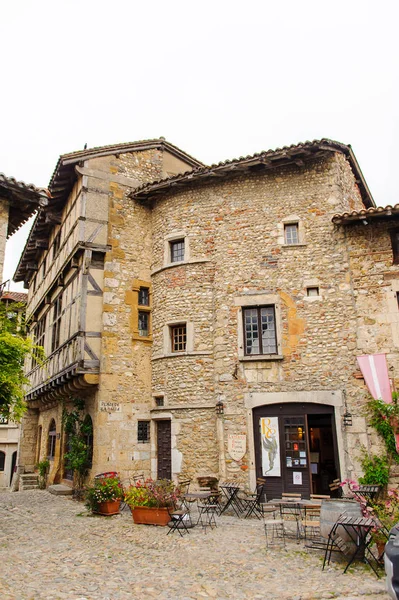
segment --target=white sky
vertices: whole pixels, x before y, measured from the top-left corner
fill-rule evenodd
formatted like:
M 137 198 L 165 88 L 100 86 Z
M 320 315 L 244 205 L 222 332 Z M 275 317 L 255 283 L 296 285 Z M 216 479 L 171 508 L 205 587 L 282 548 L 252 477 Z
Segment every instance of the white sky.
M 163 136 L 169 141 L 208 164 L 298 142 L 326 137 L 351 144 L 377 205 L 398 203 L 395 172 L 399 165 L 398 70 L 399 48 L 398 24 L 399 6 L 396 0 L 336 0 L 332 3 L 321 0 L 250 1 L 236 0 L 153 0 L 146 2 L 134 0 L 16 0 L 0 3 L 1 97 L 0 172 L 46 188 L 60 154 L 89 147 Z M 7 245 L 4 280 L 12 277 L 27 235 L 26 225 Z

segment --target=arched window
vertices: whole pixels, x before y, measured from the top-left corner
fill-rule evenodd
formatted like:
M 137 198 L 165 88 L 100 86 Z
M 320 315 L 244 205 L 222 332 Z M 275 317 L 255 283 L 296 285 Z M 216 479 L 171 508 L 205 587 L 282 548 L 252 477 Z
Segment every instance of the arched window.
M 88 462 L 88 468 L 92 468 L 93 446 L 93 427 L 92 420 L 90 415 L 86 415 L 81 430 L 88 448 L 88 452 L 87 456 Z
M 53 460 L 55 456 L 56 436 L 56 424 L 54 419 L 52 419 L 50 423 L 48 435 L 48 448 L 47 455 L 50 460 Z
M 6 454 L 4 452 L 0 451 L 0 471 L 4 471 L 5 467 L 5 460 Z

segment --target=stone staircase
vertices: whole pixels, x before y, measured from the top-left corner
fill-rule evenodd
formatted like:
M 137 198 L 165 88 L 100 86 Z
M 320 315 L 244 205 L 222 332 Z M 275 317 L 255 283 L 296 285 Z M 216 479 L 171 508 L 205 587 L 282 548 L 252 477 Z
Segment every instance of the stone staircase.
M 34 473 L 26 473 L 24 474 L 20 474 L 19 490 L 22 491 L 30 490 L 35 489 L 39 489 L 38 482 L 38 478 L 36 474 Z

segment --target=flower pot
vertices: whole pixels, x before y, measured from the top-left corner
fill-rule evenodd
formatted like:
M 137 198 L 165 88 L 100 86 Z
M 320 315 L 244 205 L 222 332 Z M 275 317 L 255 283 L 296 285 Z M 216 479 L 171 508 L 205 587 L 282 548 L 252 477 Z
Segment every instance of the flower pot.
M 110 500 L 99 504 L 98 507 L 97 513 L 103 515 L 109 516 L 112 515 L 119 514 L 119 511 L 121 500 L 119 499 L 115 500 Z
M 145 507 L 135 507 L 131 508 L 132 516 L 135 524 L 147 524 L 165 526 L 170 521 L 170 517 L 169 512 L 167 508 Z

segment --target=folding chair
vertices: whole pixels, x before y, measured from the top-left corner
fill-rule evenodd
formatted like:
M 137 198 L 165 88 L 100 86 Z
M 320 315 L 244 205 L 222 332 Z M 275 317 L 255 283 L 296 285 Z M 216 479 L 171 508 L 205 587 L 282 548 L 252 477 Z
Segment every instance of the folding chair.
M 316 538 L 320 536 L 320 516 L 321 506 L 317 508 L 313 506 L 303 508 L 303 517 L 300 522 L 301 528 L 302 533 L 303 531 L 305 541 L 309 538 L 308 531 L 311 538 Z
M 251 515 L 255 515 L 258 519 L 262 519 L 263 515 L 264 497 L 264 489 L 266 482 L 265 478 L 258 478 L 256 481 L 256 486 L 254 494 L 246 494 L 246 496 L 241 498 L 240 499 L 246 512 L 244 516 L 246 518 L 250 517 Z
M 208 526 L 212 529 L 217 527 L 216 516 L 218 505 L 207 502 L 198 502 L 197 506 L 198 510 L 198 516 L 197 525 L 201 525 L 205 531 Z
M 343 492 L 342 491 L 341 483 L 340 479 L 335 479 L 329 484 L 329 488 L 332 496 L 335 497 L 342 497 Z
M 177 530 L 182 538 L 185 533 L 189 533 L 186 523 L 186 521 L 190 521 L 190 514 L 188 508 L 182 503 L 180 508 L 168 507 L 169 517 L 170 515 L 170 520 L 167 525 L 169 528 L 167 535 Z

